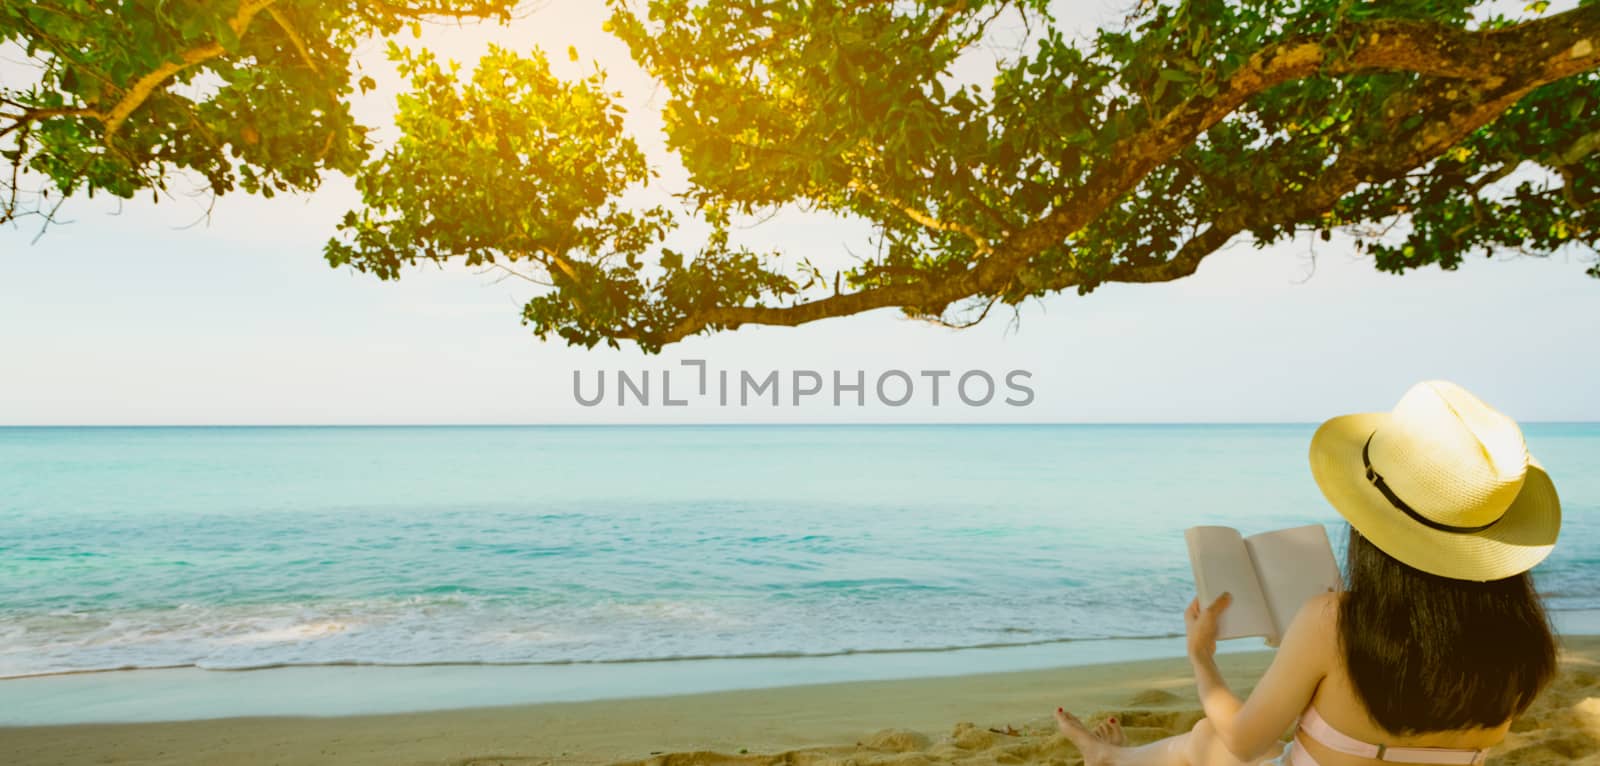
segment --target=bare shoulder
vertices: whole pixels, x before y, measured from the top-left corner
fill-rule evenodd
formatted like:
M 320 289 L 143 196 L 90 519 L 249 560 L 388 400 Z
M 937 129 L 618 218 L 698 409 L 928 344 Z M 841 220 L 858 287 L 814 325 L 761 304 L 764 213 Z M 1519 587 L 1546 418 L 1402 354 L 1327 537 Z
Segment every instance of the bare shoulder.
M 1337 641 L 1337 628 L 1340 597 L 1337 593 L 1330 592 L 1310 598 L 1303 604 L 1290 625 L 1288 632 L 1295 637 L 1298 643 L 1308 648 L 1316 647 L 1322 649 L 1329 647 Z
M 1331 629 L 1337 625 L 1341 594 L 1332 591 L 1311 597 L 1302 607 L 1296 619 L 1304 618 L 1310 620 L 1319 627 Z

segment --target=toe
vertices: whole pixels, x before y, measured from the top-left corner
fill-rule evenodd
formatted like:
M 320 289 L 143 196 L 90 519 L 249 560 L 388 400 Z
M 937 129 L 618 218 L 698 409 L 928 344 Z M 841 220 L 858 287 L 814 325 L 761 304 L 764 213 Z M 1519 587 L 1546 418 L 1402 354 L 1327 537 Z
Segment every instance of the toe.
M 1054 714 L 1061 732 L 1070 738 L 1076 741 L 1090 734 L 1087 728 L 1077 717 L 1061 708 L 1057 708 Z
M 1092 732 L 1081 720 L 1059 707 L 1054 713 L 1061 731 L 1083 755 L 1085 764 L 1089 766 L 1108 766 L 1116 761 L 1115 755 L 1116 747 L 1102 739 L 1100 734 L 1104 729 L 1103 723 Z

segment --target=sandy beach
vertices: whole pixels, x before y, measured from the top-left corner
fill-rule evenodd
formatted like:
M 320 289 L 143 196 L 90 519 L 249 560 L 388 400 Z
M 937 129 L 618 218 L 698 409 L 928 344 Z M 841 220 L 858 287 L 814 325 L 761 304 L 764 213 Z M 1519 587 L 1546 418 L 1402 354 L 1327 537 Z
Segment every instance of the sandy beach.
M 609 701 L 544 704 L 390 715 L 319 718 L 240 718 L 200 721 L 0 728 L 0 763 L 45 766 L 53 764 L 337 764 L 344 766 L 447 764 L 463 766 L 542 766 L 546 764 L 628 764 L 668 766 L 797 764 L 875 766 L 930 764 L 1077 764 L 1077 751 L 1054 733 L 1048 711 L 1061 704 L 1092 719 L 1117 714 L 1137 742 L 1185 730 L 1201 717 L 1184 660 L 1164 659 L 1008 673 L 803 686 Z M 1566 638 L 1560 678 L 1519 722 L 1491 762 L 1505 764 L 1600 764 L 1600 636 Z M 1241 692 L 1265 669 L 1270 653 L 1223 654 L 1223 668 Z

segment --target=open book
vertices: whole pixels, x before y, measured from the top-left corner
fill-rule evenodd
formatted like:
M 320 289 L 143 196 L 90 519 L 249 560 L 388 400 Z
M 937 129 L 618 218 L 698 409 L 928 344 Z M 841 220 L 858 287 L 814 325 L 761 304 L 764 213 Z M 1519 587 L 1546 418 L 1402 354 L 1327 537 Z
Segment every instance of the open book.
M 1324 526 L 1314 524 L 1262 533 L 1246 538 L 1233 528 L 1218 526 L 1195 526 L 1184 533 L 1200 602 L 1207 606 L 1223 592 L 1231 593 L 1232 602 L 1219 619 L 1219 640 L 1262 635 L 1268 645 L 1276 646 L 1302 604 L 1317 594 L 1342 589 L 1342 579 Z

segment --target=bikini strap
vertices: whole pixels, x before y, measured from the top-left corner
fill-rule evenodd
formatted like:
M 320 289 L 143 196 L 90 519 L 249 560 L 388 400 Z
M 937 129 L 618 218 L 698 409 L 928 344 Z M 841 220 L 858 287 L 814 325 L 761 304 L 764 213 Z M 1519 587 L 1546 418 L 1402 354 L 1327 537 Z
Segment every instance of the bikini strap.
M 1326 722 L 1312 706 L 1308 706 L 1301 715 L 1298 728 L 1301 733 L 1331 750 L 1353 756 L 1391 762 L 1426 764 L 1457 764 L 1461 766 L 1472 766 L 1485 763 L 1489 749 L 1468 749 L 1425 747 L 1391 747 L 1363 742 L 1336 729 Z

